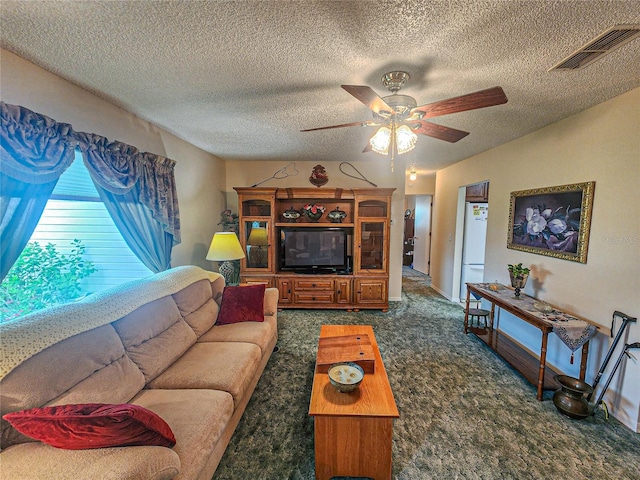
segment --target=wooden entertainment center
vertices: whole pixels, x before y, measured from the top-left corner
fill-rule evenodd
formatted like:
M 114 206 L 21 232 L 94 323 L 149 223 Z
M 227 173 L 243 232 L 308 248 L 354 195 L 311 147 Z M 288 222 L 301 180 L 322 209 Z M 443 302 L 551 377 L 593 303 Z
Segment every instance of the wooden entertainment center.
M 391 200 L 394 188 L 306 188 L 234 187 L 238 195 L 239 215 L 239 238 L 246 256 L 241 262 L 241 283 L 264 283 L 271 287 L 277 287 L 280 293 L 279 308 L 314 308 L 355 310 L 366 309 L 388 310 L 388 280 Z M 335 242 L 342 238 L 345 251 L 336 251 L 333 263 L 321 265 L 311 265 L 306 269 L 287 266 L 288 255 L 285 251 L 285 237 L 296 231 L 303 233 L 296 239 L 301 243 L 305 233 L 318 238 L 322 232 L 336 232 L 332 238 L 329 233 L 326 238 Z M 318 220 L 312 220 L 303 209 L 304 205 L 321 205 L 326 209 Z

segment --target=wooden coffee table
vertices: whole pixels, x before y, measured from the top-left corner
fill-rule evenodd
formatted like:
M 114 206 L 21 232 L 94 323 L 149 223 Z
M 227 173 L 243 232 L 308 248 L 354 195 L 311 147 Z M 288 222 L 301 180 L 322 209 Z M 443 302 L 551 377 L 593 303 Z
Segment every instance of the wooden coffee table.
M 376 480 L 391 479 L 392 465 L 392 435 L 393 419 L 399 418 L 399 414 L 377 344 L 372 327 L 360 325 L 322 325 L 320 333 L 320 338 L 367 334 L 372 344 L 375 358 L 375 373 L 366 373 L 361 386 L 352 393 L 340 393 L 329 383 L 328 373 L 319 373 L 316 364 L 309 410 L 309 415 L 314 417 L 315 464 L 316 480 L 327 480 L 335 476 L 369 477 Z

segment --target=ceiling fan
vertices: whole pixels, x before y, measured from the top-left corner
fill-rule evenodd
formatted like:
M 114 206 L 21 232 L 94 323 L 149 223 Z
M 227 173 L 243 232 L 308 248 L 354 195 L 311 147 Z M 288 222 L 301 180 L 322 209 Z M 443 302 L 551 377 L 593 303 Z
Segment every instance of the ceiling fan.
M 502 104 L 509 100 L 500 86 L 419 106 L 412 96 L 398 94 L 399 90 L 404 86 L 409 78 L 409 73 L 401 71 L 393 71 L 382 75 L 382 83 L 392 94 L 381 98 L 369 86 L 349 85 L 341 85 L 341 87 L 372 110 L 374 119 L 344 124 L 300 130 L 304 132 L 354 126 L 369 126 L 380 127 L 370 140 L 363 152 L 374 151 L 381 154 L 387 154 L 390 146 L 392 155 L 396 151 L 400 154 L 405 153 L 414 147 L 417 139 L 416 133 L 453 143 L 457 142 L 470 133 L 426 121 L 429 118 Z

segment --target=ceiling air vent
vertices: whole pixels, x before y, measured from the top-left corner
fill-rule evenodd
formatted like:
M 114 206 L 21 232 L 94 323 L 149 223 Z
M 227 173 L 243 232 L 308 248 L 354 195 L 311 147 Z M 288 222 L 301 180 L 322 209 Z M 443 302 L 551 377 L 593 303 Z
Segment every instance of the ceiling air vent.
M 609 29 L 551 68 L 547 71 L 566 70 L 572 70 L 584 68 L 603 56 L 630 41 L 640 36 L 640 25 L 618 25 Z

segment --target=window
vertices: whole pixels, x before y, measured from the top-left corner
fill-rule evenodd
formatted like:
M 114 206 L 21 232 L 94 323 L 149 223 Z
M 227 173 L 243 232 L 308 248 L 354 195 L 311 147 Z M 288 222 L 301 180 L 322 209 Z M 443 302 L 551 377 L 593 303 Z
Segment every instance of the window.
M 81 281 L 84 293 L 92 293 L 132 280 L 149 276 L 152 272 L 133 254 L 119 232 L 100 198 L 82 159 L 81 153 L 76 150 L 76 158 L 69 168 L 62 174 L 36 228 L 31 237 L 30 242 L 37 242 L 42 246 L 52 242 L 61 253 L 67 253 L 73 248 L 71 242 L 75 239 L 80 239 L 86 248 L 84 258 L 93 262 L 97 271 Z

